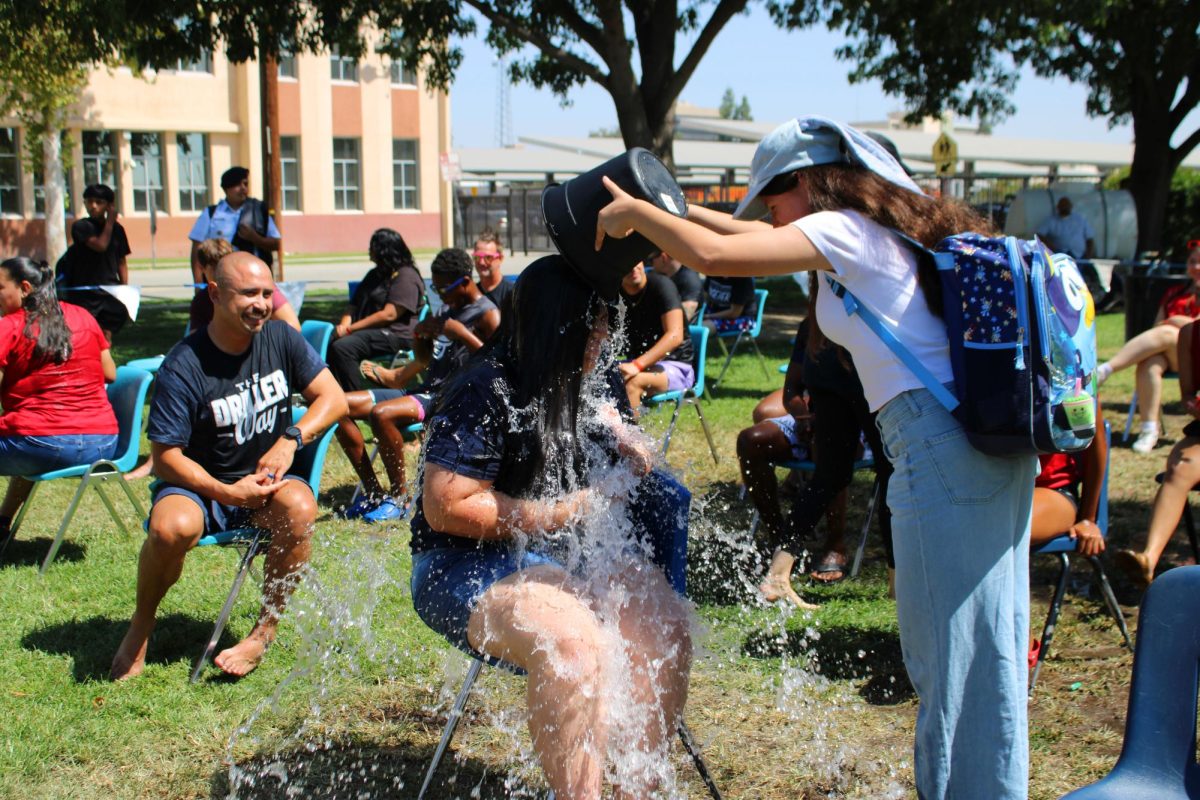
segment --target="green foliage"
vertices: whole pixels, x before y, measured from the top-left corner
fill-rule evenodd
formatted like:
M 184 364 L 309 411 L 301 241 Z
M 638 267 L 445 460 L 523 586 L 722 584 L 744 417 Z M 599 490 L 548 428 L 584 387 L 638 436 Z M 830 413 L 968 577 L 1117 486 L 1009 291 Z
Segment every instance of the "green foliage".
M 1183 262 L 1187 259 L 1186 242 L 1200 238 L 1200 170 L 1189 168 L 1181 168 L 1176 170 L 1168 197 L 1163 239 L 1164 249 L 1171 260 Z
M 727 88 L 724 93 L 718 110 L 720 117 L 725 119 L 751 121 L 753 119 L 748 99 L 744 94 L 740 103 L 737 102 L 732 88 Z

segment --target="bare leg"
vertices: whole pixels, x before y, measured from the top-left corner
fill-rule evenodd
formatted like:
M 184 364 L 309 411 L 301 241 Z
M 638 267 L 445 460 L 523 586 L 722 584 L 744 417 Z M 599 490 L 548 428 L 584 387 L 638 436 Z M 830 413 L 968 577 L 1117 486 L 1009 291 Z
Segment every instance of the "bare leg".
M 816 566 L 838 563 L 844 568 L 847 562 L 845 531 L 846 515 L 848 500 L 848 487 L 841 490 L 831 503 L 826 513 L 827 533 L 821 549 L 820 563 Z M 835 572 L 826 570 L 819 573 L 814 571 L 810 575 L 815 581 L 829 583 L 840 581 L 845 575 L 845 569 Z
M 1056 490 L 1043 488 L 1034 488 L 1031 537 L 1030 548 L 1036 548 L 1068 531 L 1076 520 L 1076 509 L 1073 503 Z
M 1149 422 L 1158 423 L 1158 416 L 1162 398 L 1162 384 L 1163 374 L 1169 365 L 1168 358 L 1162 354 L 1157 354 L 1143 360 L 1137 364 L 1136 373 L 1136 381 L 1138 396 L 1138 409 L 1143 423 Z
M 599 800 L 608 742 L 607 714 L 601 662 L 609 647 L 608 637 L 600 628 L 579 587 L 559 568 L 540 566 L 521 571 L 492 585 L 481 597 L 468 622 L 468 641 L 478 650 L 522 667 L 528 671 L 527 699 L 532 740 L 548 782 L 560 800 Z
M 265 557 L 264 572 L 263 602 L 256 625 L 241 642 L 219 653 L 213 662 L 227 674 L 241 677 L 256 668 L 267 648 L 275 638 L 278 621 L 299 578 L 300 571 L 310 558 L 312 532 L 318 506 L 310 488 L 300 482 L 289 481 L 276 492 L 266 507 L 252 515 L 252 522 L 270 531 L 272 540 Z
M 785 523 L 778 499 L 778 484 L 773 463 L 792 458 L 791 445 L 783 431 L 774 423 L 763 422 L 740 431 L 737 441 L 737 451 L 743 480 L 750 498 L 758 512 L 770 543 L 776 546 L 782 539 Z
M 369 497 L 378 497 L 384 494 L 383 488 L 374 472 L 367 454 L 366 445 L 361 433 L 356 423 L 347 416 L 338 421 L 335 434 L 353 468 L 363 485 L 365 494 Z
M 1190 490 L 1200 479 L 1200 440 L 1189 437 L 1176 444 L 1168 456 L 1166 473 L 1154 501 L 1145 547 L 1141 551 L 1123 550 L 1114 555 L 1114 561 L 1133 582 L 1140 585 L 1148 585 L 1153 578 L 1154 571 L 1163 551 L 1179 524 Z
M 121 680 L 139 675 L 143 670 L 148 640 L 154 627 L 157 608 L 168 590 L 180 577 L 186 554 L 196 543 L 203 531 L 203 511 L 194 501 L 178 495 L 169 495 L 156 502 L 151 510 L 147 537 L 140 552 L 135 610 L 128 630 L 114 657 L 110 673 L 111 680 Z
M 755 424 L 759 423 L 771 418 L 782 416 L 788 413 L 783 404 L 783 389 L 778 389 L 763 398 L 755 407 L 752 417 Z
M 418 401 L 411 397 L 401 397 L 377 404 L 371 411 L 369 421 L 378 443 L 380 455 L 391 483 L 393 496 L 398 502 L 408 496 L 404 458 L 404 441 L 401 429 L 420 420 L 422 415 L 422 409 Z
M 1179 328 L 1172 324 L 1161 324 L 1144 331 L 1125 343 L 1115 356 L 1107 362 L 1114 372 L 1116 372 L 1143 361 L 1151 356 L 1175 350 L 1178 337 Z
M 33 483 L 19 476 L 10 476 L 3 501 L 0 505 L 0 517 L 6 517 L 11 521 L 16 515 L 32 490 Z
M 625 388 L 629 402 L 635 413 L 640 413 L 643 396 L 658 394 L 667 391 L 668 381 L 667 374 L 660 369 L 651 368 L 636 375 L 625 383 Z

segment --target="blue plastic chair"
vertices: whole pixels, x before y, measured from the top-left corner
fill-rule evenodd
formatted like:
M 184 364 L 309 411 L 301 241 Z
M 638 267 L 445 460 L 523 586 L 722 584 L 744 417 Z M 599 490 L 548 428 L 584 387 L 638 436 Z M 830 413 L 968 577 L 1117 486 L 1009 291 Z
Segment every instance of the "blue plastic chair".
M 712 389 L 715 390 L 723 378 L 739 345 L 744 339 L 749 341 L 757 354 L 764 376 L 769 379 L 770 375 L 764 358 L 757 344 L 757 339 L 761 332 L 765 305 L 768 295 L 768 291 L 764 289 L 755 289 L 755 296 L 757 305 L 754 324 L 750 329 L 741 331 L 731 331 L 717 334 L 717 342 L 726 354 L 726 359 Z M 734 342 L 731 348 L 726 348 L 723 339 L 733 338 Z
M 301 334 L 317 353 L 322 361 L 326 360 L 328 347 L 335 326 L 328 322 L 312 320 L 306 320 L 301 323 Z
M 133 359 L 127 362 L 124 366 L 126 366 L 147 371 L 153 375 L 157 373 L 165 359 L 165 354 L 161 354 L 155 356 Z M 185 325 L 185 329 L 182 338 L 186 338 L 191 333 L 190 320 Z
M 695 408 L 708 442 L 715 463 L 719 463 L 719 457 L 710 431 L 701 409 L 699 400 L 705 389 L 705 368 L 707 356 L 707 345 L 710 333 L 709 329 L 701 325 L 689 325 L 688 332 L 691 340 L 695 362 L 695 381 L 692 387 L 685 390 L 677 390 L 661 393 L 648 398 L 644 402 L 648 407 L 653 408 L 673 402 L 674 410 L 664 440 L 662 455 L 666 456 L 682 405 L 685 401 Z
M 1056 555 L 1060 564 L 1060 569 L 1043 630 L 1037 659 L 1031 672 L 1028 692 L 1032 695 L 1044 660 L 1050 648 L 1064 596 L 1071 565 L 1069 554 L 1076 552 L 1076 542 L 1066 532 L 1032 550 L 1031 555 Z M 1092 566 L 1108 611 L 1117 624 L 1126 646 L 1132 650 L 1133 646 L 1123 615 L 1117 602 L 1099 556 L 1091 556 L 1086 558 Z M 1109 459 L 1106 463 L 1097 512 L 1096 524 L 1103 536 L 1107 537 L 1108 517 L 1108 485 Z M 1104 424 L 1104 434 L 1107 442 L 1111 445 L 1111 427 L 1106 420 Z
M 68 506 L 49 550 L 40 568 L 40 574 L 44 574 L 57 553 L 72 519 L 87 488 L 93 485 L 110 515 L 124 533 L 130 532 L 101 486 L 104 482 L 114 480 L 122 489 L 141 518 L 146 512 L 122 475 L 136 466 L 143 413 L 147 392 L 153 376 L 148 372 L 127 366 L 120 366 L 117 371 L 116 380 L 107 387 L 107 394 L 118 423 L 118 440 L 113 460 L 102 459 L 90 464 L 83 464 L 25 477 L 35 484 L 13 523 L 10 534 L 0 548 L 0 554 L 15 537 L 39 487 L 45 482 L 56 479 L 81 477 L 81 482 Z
M 641 491 L 657 491 L 661 496 L 660 501 L 637 504 L 630 510 L 634 525 L 649 538 L 652 562 L 663 570 L 672 588 L 680 595 L 686 595 L 686 572 L 688 528 L 687 519 L 691 496 L 686 487 L 665 473 L 654 472 L 645 480 L 657 484 Z M 416 800 L 423 800 L 460 720 L 475 683 L 486 662 L 473 657 L 466 677 L 450 711 L 443 733 L 427 771 Z M 693 736 L 684 721 L 679 719 L 676 730 L 685 749 L 714 800 L 723 799 L 711 775 Z M 549 800 L 555 799 L 552 790 L 547 796 Z
M 197 543 L 197 547 L 217 546 L 239 548 L 242 553 L 233 582 L 204 650 L 195 663 L 190 679 L 191 684 L 197 682 L 204 667 L 210 658 L 227 623 L 249 570 L 252 560 L 270 544 L 271 536 L 267 530 L 256 527 L 245 527 L 202 536 Z M 326 457 L 336 426 L 331 427 L 299 451 L 289 472 L 305 478 L 313 490 L 315 496 L 319 496 L 320 482 Z M 308 410 L 304 408 L 292 407 L 293 424 L 297 423 Z
M 1111 773 L 1102 780 L 1066 795 L 1062 800 L 1200 800 L 1200 766 L 1197 762 L 1197 687 L 1200 676 L 1200 617 L 1196 614 L 1200 588 L 1200 566 L 1176 568 L 1156 579 L 1146 592 L 1139 612 L 1138 634 L 1122 752 Z

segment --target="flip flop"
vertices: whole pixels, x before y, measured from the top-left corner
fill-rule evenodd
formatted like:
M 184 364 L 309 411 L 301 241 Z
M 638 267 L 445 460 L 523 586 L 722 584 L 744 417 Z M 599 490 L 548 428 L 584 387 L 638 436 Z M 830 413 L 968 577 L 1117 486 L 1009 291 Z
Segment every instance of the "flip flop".
M 846 577 L 847 565 L 844 558 L 840 560 L 832 554 L 827 554 L 820 562 L 810 570 L 809 575 L 812 580 L 820 583 L 831 584 L 839 582 Z M 836 573 L 837 577 L 833 578 L 821 577 Z

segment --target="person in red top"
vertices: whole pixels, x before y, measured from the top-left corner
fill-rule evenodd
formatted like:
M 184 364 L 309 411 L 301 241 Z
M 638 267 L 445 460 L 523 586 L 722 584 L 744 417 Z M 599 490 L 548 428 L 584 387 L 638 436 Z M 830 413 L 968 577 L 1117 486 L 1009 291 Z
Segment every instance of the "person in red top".
M 9 537 L 11 521 L 32 489 L 32 483 L 19 476 L 36 474 L 111 457 L 116 447 L 118 426 L 106 393 L 105 382 L 115 380 L 116 370 L 107 341 L 95 319 L 83 308 L 56 300 L 53 272 L 47 264 L 18 256 L 0 262 L 0 402 L 0 475 L 11 476 L 0 510 L 0 537 Z
M 1136 364 L 1136 380 L 1138 407 L 1142 422 L 1138 437 L 1132 447 L 1138 453 L 1149 453 L 1157 444 L 1160 428 L 1158 416 L 1161 403 L 1163 373 L 1168 369 L 1177 372 L 1179 368 L 1177 349 L 1180 329 L 1200 316 L 1200 245 L 1190 249 L 1186 271 L 1193 282 L 1169 292 L 1163 298 L 1154 326 L 1127 341 L 1114 357 L 1097 368 L 1097 379 L 1101 385 L 1111 374 Z
M 1077 552 L 1086 557 L 1097 555 L 1105 550 L 1105 539 L 1096 522 L 1108 448 L 1107 439 L 1099 431 L 1090 446 L 1082 452 L 1071 454 L 1044 454 L 1039 456 L 1040 470 L 1035 482 L 1030 546 L 1032 550 L 1067 532 L 1075 540 Z M 1100 409 L 1097 405 L 1097 419 L 1100 419 Z

